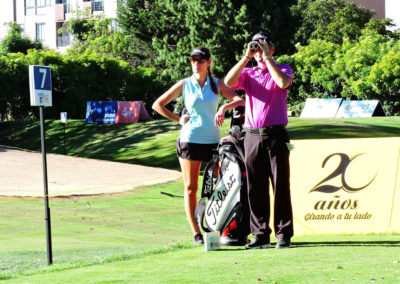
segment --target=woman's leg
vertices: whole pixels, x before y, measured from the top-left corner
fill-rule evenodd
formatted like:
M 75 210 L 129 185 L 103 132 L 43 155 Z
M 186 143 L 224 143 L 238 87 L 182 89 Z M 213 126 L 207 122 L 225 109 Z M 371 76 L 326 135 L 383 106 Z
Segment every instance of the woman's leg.
M 192 230 L 194 235 L 200 233 L 200 229 L 195 219 L 194 214 L 197 204 L 197 199 L 198 179 L 201 165 L 201 161 L 195 161 L 178 158 L 181 166 L 183 177 L 184 187 L 184 196 L 185 210 L 187 218 Z

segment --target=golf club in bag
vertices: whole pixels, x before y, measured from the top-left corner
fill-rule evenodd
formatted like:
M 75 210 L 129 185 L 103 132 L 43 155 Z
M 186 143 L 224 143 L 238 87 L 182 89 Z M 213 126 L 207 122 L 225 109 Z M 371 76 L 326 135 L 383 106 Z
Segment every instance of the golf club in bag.
M 239 107 L 233 110 L 231 123 L 231 127 L 227 132 L 227 136 L 221 138 L 213 158 L 207 165 L 204 171 L 202 190 L 200 199 L 196 208 L 195 215 L 196 220 L 200 227 L 206 232 L 212 232 L 219 231 L 221 235 L 220 244 L 228 246 L 241 246 L 247 244 L 247 238 L 250 232 L 249 219 L 249 212 L 247 194 L 246 172 L 244 162 L 244 158 L 243 137 L 242 132 L 244 120 L 244 107 Z

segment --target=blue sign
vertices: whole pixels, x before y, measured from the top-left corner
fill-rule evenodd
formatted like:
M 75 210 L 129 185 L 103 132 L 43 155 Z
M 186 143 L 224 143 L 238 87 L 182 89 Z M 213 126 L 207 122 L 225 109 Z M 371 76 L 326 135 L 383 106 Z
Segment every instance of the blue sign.
M 30 93 L 31 99 L 31 106 L 52 106 L 52 97 L 51 74 L 51 68 L 47 66 L 30 65 L 29 68 Z
M 34 82 L 35 90 L 46 90 L 51 91 L 51 68 L 47 66 L 33 66 L 34 78 Z
M 67 123 L 67 112 L 62 112 L 61 111 L 60 116 L 61 123 Z
M 86 122 L 89 123 L 115 123 L 118 109 L 118 101 L 89 101 L 88 103 L 87 101 Z

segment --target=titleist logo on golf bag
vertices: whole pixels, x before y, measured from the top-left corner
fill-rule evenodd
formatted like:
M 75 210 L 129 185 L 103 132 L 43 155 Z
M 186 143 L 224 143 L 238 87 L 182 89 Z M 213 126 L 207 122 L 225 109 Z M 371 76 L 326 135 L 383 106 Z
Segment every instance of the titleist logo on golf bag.
M 223 161 L 224 167 L 225 171 L 222 175 L 222 177 L 217 184 L 214 191 L 210 197 L 206 207 L 206 214 L 205 219 L 206 223 L 211 230 L 217 231 L 221 230 L 222 225 L 226 222 L 226 213 L 231 207 L 230 205 L 234 204 L 239 201 L 239 195 L 237 194 L 240 188 L 241 180 L 241 172 L 239 167 L 237 163 L 233 163 L 227 159 Z
M 213 189 L 213 183 L 212 172 L 206 171 L 204 172 L 204 176 L 203 183 L 204 181 L 203 190 L 204 194 L 208 196 L 210 195 Z
M 231 122 L 231 127 L 226 137 L 221 138 L 218 147 L 213 156 L 213 159 L 209 162 L 204 170 L 203 187 L 202 186 L 201 198 L 198 202 L 195 212 L 195 218 L 200 227 L 206 232 L 212 232 L 219 231 L 221 235 L 220 240 L 220 245 L 245 245 L 247 242 L 247 237 L 250 232 L 249 221 L 249 213 L 247 197 L 246 176 L 244 161 L 243 140 L 241 131 L 244 120 L 244 107 L 239 107 L 233 114 Z

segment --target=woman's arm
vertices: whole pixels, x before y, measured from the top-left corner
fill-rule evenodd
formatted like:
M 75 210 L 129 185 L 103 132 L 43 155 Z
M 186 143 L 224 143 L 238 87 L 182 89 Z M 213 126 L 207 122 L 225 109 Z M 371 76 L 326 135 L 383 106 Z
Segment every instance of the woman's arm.
M 165 106 L 169 103 L 174 99 L 182 95 L 183 87 L 183 80 L 180 80 L 168 90 L 164 93 L 154 102 L 152 106 L 153 110 L 154 110 L 163 116 L 177 122 L 181 121 L 180 120 L 180 116 L 177 115 L 166 108 Z
M 214 120 L 216 125 L 220 127 L 223 124 L 225 113 L 228 110 L 233 109 L 239 106 L 245 106 L 245 101 L 234 91 L 226 85 L 223 81 L 219 80 L 218 82 L 220 93 L 226 98 L 232 102 L 230 102 L 221 106 L 217 112 Z

